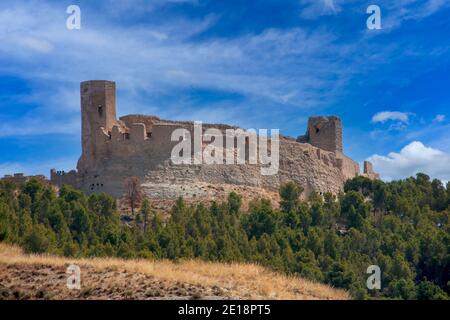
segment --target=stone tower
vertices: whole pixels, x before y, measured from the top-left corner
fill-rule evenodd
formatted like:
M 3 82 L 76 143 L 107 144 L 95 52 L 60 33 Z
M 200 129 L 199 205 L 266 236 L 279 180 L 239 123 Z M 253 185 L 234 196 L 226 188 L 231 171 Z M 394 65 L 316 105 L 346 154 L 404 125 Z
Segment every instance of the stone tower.
M 103 132 L 108 133 L 116 123 L 116 87 L 115 82 L 99 80 L 82 82 L 80 86 L 81 100 L 82 134 L 82 154 L 79 163 L 84 167 L 90 166 L 92 161 L 96 161 L 96 147 L 98 143 L 97 138 L 99 135 L 99 130 L 103 130 Z M 82 171 L 87 168 L 77 168 Z
M 333 116 L 321 116 L 319 117 L 313 117 L 309 118 L 308 125 L 307 138 L 309 143 L 321 149 L 333 152 L 343 152 L 342 131 L 342 123 L 339 117 Z

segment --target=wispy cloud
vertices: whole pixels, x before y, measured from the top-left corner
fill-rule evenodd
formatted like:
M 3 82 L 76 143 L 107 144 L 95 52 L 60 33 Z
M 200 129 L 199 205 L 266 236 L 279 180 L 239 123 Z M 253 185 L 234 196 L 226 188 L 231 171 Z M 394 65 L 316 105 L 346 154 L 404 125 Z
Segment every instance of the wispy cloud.
M 383 29 L 388 32 L 397 28 L 398 28 L 408 21 L 418 21 L 427 18 L 441 10 L 450 7 L 450 2 L 445 0 L 424 0 L 420 1 L 414 0 L 401 0 L 395 1 L 385 0 L 378 4 L 382 7 L 383 19 Z
M 446 120 L 446 116 L 442 114 L 437 114 L 439 115 L 436 115 L 433 121 L 439 123 L 441 123 L 445 121 Z
M 371 4 L 375 4 L 381 7 L 383 32 L 373 33 L 369 33 L 373 35 L 382 34 L 396 29 L 402 26 L 405 22 L 412 21 L 418 21 L 429 17 L 450 6 L 450 2 L 446 0 L 379 0 L 375 2 L 366 2 L 358 0 L 299 0 L 303 8 L 300 14 L 301 17 L 307 19 L 317 19 L 323 16 L 339 14 L 348 11 L 356 15 L 365 15 L 367 7 Z
M 326 15 L 337 14 L 341 9 L 341 7 L 338 0 L 300 0 L 301 4 L 303 5 L 303 9 L 301 12 L 300 17 L 307 19 L 315 19 L 318 17 Z
M 364 57 L 349 63 L 347 56 L 358 49 L 354 46 L 341 45 L 336 42 L 336 36 L 325 29 L 310 31 L 300 28 L 280 29 L 272 28 L 231 38 L 213 38 L 200 41 L 192 41 L 192 37 L 209 29 L 217 22 L 218 16 L 209 14 L 201 18 L 187 20 L 178 18 L 143 26 L 139 24 L 116 24 L 114 19 L 93 21 L 87 20 L 88 13 L 83 15 L 82 29 L 78 31 L 68 31 L 64 25 L 65 12 L 48 5 L 44 2 L 33 2 L 33 12 L 22 3 L 7 1 L 8 5 L 0 6 L 0 21 L 7 21 L 8 28 L 0 30 L 1 41 L 0 58 L 10 62 L 0 67 L 1 72 L 18 76 L 38 84 L 39 89 L 53 87 L 35 95 L 41 97 L 27 116 L 31 118 L 29 129 L 21 132 L 40 133 L 38 120 L 44 121 L 57 117 L 74 124 L 80 116 L 75 112 L 79 103 L 77 91 L 79 81 L 90 79 L 110 79 L 118 81 L 119 94 L 124 98 L 144 93 L 148 98 L 146 102 L 159 112 L 167 112 L 167 106 L 159 105 L 158 97 L 163 97 L 175 91 L 190 88 L 205 88 L 242 95 L 250 106 L 264 111 L 277 105 L 316 110 L 324 107 L 334 99 L 352 76 L 350 64 L 358 64 Z M 41 127 L 54 128 L 41 122 Z M 131 110 L 135 106 L 119 106 Z M 259 105 L 251 105 L 252 101 L 258 101 Z M 325 92 L 324 88 L 334 88 Z M 178 108 L 179 115 L 184 113 Z M 129 6 L 123 5 L 126 11 Z
M 25 49 L 29 49 L 42 53 L 48 53 L 52 51 L 53 47 L 51 43 L 50 42 L 43 39 L 39 39 L 30 37 L 23 37 L 17 39 L 18 44 L 22 45 Z
M 372 118 L 372 122 L 375 123 L 384 123 L 388 121 L 397 121 L 403 123 L 408 124 L 410 116 L 412 115 L 412 113 L 393 111 L 383 111 L 375 114 Z
M 243 95 L 248 107 L 267 112 L 275 107 L 307 109 L 319 112 L 345 93 L 346 86 L 354 76 L 369 72 L 374 66 L 385 61 L 394 60 L 397 54 L 395 45 L 371 47 L 365 51 L 366 44 L 360 41 L 350 42 L 341 41 L 331 27 L 316 28 L 312 31 L 304 28 L 294 27 L 286 29 L 268 28 L 256 33 L 247 33 L 235 37 L 198 39 L 194 41 L 194 37 L 211 29 L 222 18 L 216 14 L 208 14 L 197 18 L 170 17 L 153 22 L 121 24 L 117 12 L 124 18 L 139 17 L 168 4 L 202 5 L 199 1 L 177 0 L 139 1 L 111 1 L 98 2 L 103 15 L 92 21 L 93 8 L 82 6 L 83 18 L 81 31 L 70 31 L 65 28 L 65 11 L 44 1 L 3 1 L 0 7 L 0 20 L 5 28 L 0 29 L 0 59 L 9 62 L 0 64 L 0 72 L 20 77 L 36 84 L 33 95 L 41 97 L 25 117 L 43 121 L 39 126 L 51 128 L 45 121 L 58 117 L 71 124 L 79 120 L 78 110 L 79 98 L 77 92 L 78 82 L 89 79 L 117 79 L 120 98 L 124 101 L 145 100 L 148 107 L 142 103 L 141 113 L 151 110 L 157 112 L 178 111 L 181 116 L 184 112 L 174 104 L 173 110 L 167 110 L 167 102 L 159 99 L 181 90 L 192 88 L 204 88 Z M 319 6 L 323 12 L 336 14 L 345 7 L 342 0 L 304 1 L 304 6 Z M 135 105 L 118 105 L 123 110 L 137 110 Z M 437 10 L 443 5 L 437 1 L 432 7 Z M 253 117 L 254 111 L 241 117 Z M 211 105 L 219 110 L 223 105 Z M 40 132 L 36 121 L 36 133 Z M 401 1 L 403 6 L 407 6 L 406 1 Z M 32 133 L 31 126 L 27 132 Z
M 377 155 L 373 155 L 367 159 L 372 162 L 376 171 L 380 173 L 383 179 L 389 180 L 396 179 L 400 179 L 405 177 L 412 176 L 420 172 L 426 173 L 434 178 L 437 178 L 446 181 L 450 180 L 450 155 L 440 150 L 425 146 L 422 142 L 415 141 L 402 148 L 400 152 L 390 152 L 387 156 Z

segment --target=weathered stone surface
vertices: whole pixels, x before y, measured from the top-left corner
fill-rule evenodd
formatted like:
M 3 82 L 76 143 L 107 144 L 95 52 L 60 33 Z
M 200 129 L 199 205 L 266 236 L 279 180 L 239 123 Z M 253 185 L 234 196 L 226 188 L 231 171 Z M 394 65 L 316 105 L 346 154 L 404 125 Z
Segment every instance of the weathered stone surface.
M 108 81 L 89 81 L 81 84 L 82 142 L 82 154 L 78 162 L 77 170 L 66 174 L 56 174 L 54 170 L 51 177 L 52 183 L 59 186 L 66 183 L 88 192 L 105 192 L 119 198 L 124 192 L 124 181 L 131 176 L 139 177 L 144 190 L 150 198 L 157 200 L 173 200 L 180 196 L 197 200 L 206 199 L 210 200 L 221 199 L 231 190 L 239 190 L 242 186 L 249 189 L 253 197 L 266 196 L 275 197 L 280 184 L 290 181 L 296 181 L 304 187 L 306 196 L 313 191 L 321 193 L 328 192 L 336 193 L 340 191 L 345 181 L 360 174 L 358 163 L 343 154 L 341 120 L 336 117 L 315 117 L 310 119 L 306 135 L 296 139 L 280 136 L 280 160 L 278 174 L 270 176 L 261 175 L 261 165 L 250 164 L 174 165 L 170 159 L 172 149 L 178 142 L 171 142 L 172 131 L 179 128 L 188 129 L 193 140 L 194 122 L 162 120 L 155 116 L 129 115 L 116 120 L 115 91 L 115 83 Z M 216 128 L 223 131 L 237 128 L 221 124 L 203 124 L 203 131 L 209 128 Z M 365 166 L 364 175 L 372 178 L 377 178 L 369 162 Z M 209 144 L 203 142 L 203 148 Z

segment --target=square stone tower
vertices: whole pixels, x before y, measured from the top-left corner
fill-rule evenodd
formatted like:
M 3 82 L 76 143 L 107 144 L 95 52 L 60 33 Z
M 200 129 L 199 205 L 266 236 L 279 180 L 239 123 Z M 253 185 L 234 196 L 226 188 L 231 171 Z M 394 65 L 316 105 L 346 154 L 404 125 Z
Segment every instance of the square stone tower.
M 336 152 L 343 152 L 342 131 L 342 123 L 339 117 L 333 116 L 322 116 L 318 117 L 313 117 L 309 118 L 308 125 L 307 138 L 310 144 L 317 147 L 327 151 Z
M 115 82 L 102 80 L 93 80 L 80 83 L 81 103 L 82 129 L 82 155 L 80 160 L 84 167 L 89 166 L 96 157 L 96 151 L 98 131 L 101 130 L 108 133 L 116 123 L 116 86 Z

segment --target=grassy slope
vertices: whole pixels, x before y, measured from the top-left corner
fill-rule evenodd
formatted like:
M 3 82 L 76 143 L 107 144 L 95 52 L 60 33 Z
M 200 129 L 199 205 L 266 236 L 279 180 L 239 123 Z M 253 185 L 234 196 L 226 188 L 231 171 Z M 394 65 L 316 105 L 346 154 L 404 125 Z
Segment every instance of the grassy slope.
M 168 261 L 124 260 L 110 258 L 74 259 L 44 255 L 25 255 L 20 248 L 0 243 L 0 299 L 35 299 L 39 298 L 48 299 L 185 299 L 198 298 L 223 299 L 348 299 L 349 295 L 344 291 L 296 277 L 289 277 L 274 273 L 254 264 L 232 264 L 210 263 L 192 260 L 176 263 Z M 81 267 L 82 288 L 80 291 L 66 289 L 66 270 L 68 264 L 75 264 Z

